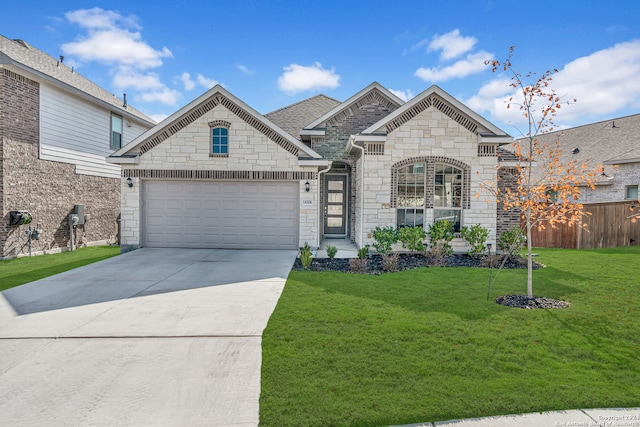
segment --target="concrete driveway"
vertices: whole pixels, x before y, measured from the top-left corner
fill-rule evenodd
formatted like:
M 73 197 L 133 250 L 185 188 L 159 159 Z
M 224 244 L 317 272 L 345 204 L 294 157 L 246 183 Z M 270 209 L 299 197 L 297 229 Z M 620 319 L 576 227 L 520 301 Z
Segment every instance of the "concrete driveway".
M 295 251 L 164 249 L 142 249 L 2 292 L 0 299 L 0 425 L 154 425 L 254 426 L 258 424 L 261 358 L 261 335 L 276 304 L 296 255 Z

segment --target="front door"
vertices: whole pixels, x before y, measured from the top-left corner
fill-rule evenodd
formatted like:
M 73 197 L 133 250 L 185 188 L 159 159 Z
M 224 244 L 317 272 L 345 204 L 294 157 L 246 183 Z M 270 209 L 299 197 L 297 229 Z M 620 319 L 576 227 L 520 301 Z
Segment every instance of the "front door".
M 346 236 L 346 223 L 347 179 L 347 175 L 325 175 L 324 198 L 324 235 Z

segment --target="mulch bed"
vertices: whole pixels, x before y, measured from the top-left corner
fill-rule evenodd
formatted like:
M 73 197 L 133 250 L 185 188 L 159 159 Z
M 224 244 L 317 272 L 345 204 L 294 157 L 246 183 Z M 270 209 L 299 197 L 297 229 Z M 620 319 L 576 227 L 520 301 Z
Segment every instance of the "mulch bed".
M 398 258 L 397 269 L 393 271 L 402 271 L 422 267 L 458 267 L 499 268 L 503 260 L 502 256 L 494 255 L 490 258 L 486 256 L 482 257 L 473 257 L 466 254 L 456 254 L 441 258 L 436 258 L 421 254 L 401 253 L 403 254 L 397 254 Z M 353 273 L 349 263 L 349 259 L 341 259 L 317 258 L 312 261 L 309 271 L 335 271 Z M 381 255 L 370 255 L 367 260 L 367 264 L 365 274 L 372 274 L 377 275 L 388 272 L 383 269 L 383 260 Z M 508 260 L 505 264 L 504 268 L 527 268 L 526 260 L 522 258 L 512 260 Z M 299 258 L 297 258 L 292 269 L 300 271 L 304 270 Z M 534 270 L 543 266 L 534 262 Z
M 500 255 L 474 257 L 464 254 L 455 254 L 450 256 L 437 258 L 421 254 L 405 254 L 398 254 L 397 268 L 393 271 L 402 271 L 422 267 L 462 267 L 489 268 L 499 268 L 505 259 Z M 372 255 L 367 258 L 366 269 L 360 272 L 353 270 L 350 264 L 350 259 L 337 259 L 322 258 L 314 259 L 308 270 L 317 272 L 328 271 L 336 271 L 350 273 L 360 273 L 377 275 L 390 272 L 383 269 L 383 257 L 379 255 Z M 524 295 L 507 295 L 496 298 L 496 303 L 510 307 L 529 309 L 540 308 L 544 309 L 555 308 L 565 308 L 570 306 L 570 302 L 541 297 L 530 298 Z M 513 260 L 509 259 L 505 263 L 503 268 L 512 269 L 527 269 L 527 261 L 523 257 Z M 294 270 L 301 271 L 305 270 L 298 257 L 293 266 Z M 541 264 L 534 262 L 533 269 L 543 268 Z

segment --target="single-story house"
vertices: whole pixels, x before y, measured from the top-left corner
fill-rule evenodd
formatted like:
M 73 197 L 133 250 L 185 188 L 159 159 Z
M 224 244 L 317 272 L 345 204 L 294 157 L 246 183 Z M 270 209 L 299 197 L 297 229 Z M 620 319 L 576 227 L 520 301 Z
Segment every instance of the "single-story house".
M 502 227 L 496 203 L 481 194 L 481 182 L 496 182 L 499 169 L 497 147 L 513 142 L 511 137 L 437 86 L 432 86 L 406 103 L 378 83 L 373 83 L 343 102 L 319 95 L 265 115 L 260 114 L 221 86 L 214 87 L 111 155 L 107 161 L 121 166 L 122 251 L 143 247 L 167 247 L 296 249 L 305 243 L 317 248 L 324 239 L 347 238 L 361 247 L 372 243 L 371 231 L 377 226 L 426 226 L 441 218 L 449 219 L 457 228 L 478 223 L 491 230 L 490 242 L 494 242 Z M 463 245 L 462 238 L 456 238 L 455 245 Z
M 0 259 L 45 252 L 57 252 L 84 245 L 114 243 L 118 242 L 118 218 L 120 210 L 120 166 L 106 162 L 105 157 L 153 126 L 155 122 L 117 97 L 96 85 L 65 64 L 62 57 L 56 59 L 21 40 L 12 40 L 0 35 L 0 213 Z M 68 217 L 74 213 L 78 219 L 70 228 Z

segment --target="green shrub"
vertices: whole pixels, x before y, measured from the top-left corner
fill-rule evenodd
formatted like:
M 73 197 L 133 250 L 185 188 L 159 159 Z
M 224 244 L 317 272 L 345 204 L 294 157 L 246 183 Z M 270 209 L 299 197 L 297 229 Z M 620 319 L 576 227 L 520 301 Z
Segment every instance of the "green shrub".
M 472 246 L 467 252 L 470 255 L 481 255 L 485 252 L 486 246 L 486 242 L 489 236 L 489 230 L 479 224 L 474 225 L 469 227 L 466 226 L 462 227 L 461 232 L 462 237 Z
M 377 227 L 373 230 L 372 235 L 375 241 L 372 245 L 381 255 L 385 255 L 389 253 L 392 249 L 393 244 L 397 243 L 399 237 L 398 232 L 395 228 L 391 226 L 383 227 Z
M 309 268 L 312 262 L 312 254 L 311 249 L 308 244 L 306 241 L 304 247 L 300 248 L 300 259 L 302 264 L 305 269 Z
M 358 250 L 358 259 L 366 259 L 368 255 L 369 251 L 369 247 L 367 246 L 365 246 L 359 249 Z
M 443 219 L 436 222 L 429 226 L 427 233 L 429 235 L 432 252 L 442 256 L 450 256 L 453 252 L 453 248 L 450 243 L 454 237 L 454 229 L 452 223 Z
M 423 252 L 425 248 L 423 242 L 426 237 L 423 227 L 419 226 L 413 227 L 405 227 L 400 229 L 398 233 L 398 239 L 402 244 L 403 248 L 408 249 L 413 252 Z
M 326 252 L 328 257 L 333 260 L 336 255 L 338 250 L 336 246 L 330 245 L 329 244 L 326 248 Z
M 518 257 L 526 241 L 525 235 L 521 229 L 517 226 L 513 226 L 512 228 L 503 232 L 500 236 L 498 242 L 498 248 L 504 252 L 509 258 L 513 259 Z

